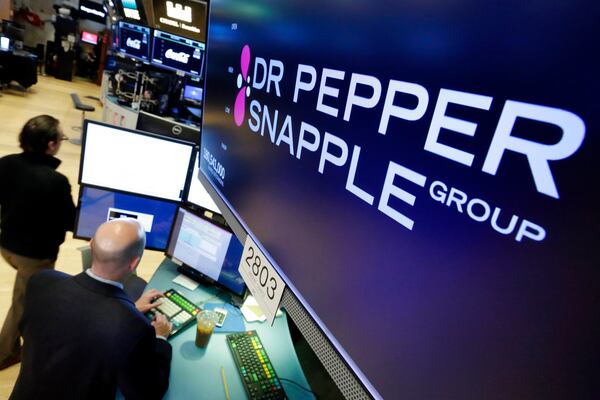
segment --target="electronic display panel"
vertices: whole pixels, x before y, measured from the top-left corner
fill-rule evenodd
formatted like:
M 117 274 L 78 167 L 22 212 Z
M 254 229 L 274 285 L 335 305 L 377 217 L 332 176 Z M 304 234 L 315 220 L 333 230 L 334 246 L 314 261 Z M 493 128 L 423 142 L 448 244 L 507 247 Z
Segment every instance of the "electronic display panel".
M 90 121 L 85 121 L 83 137 L 79 182 L 84 184 L 91 185 L 170 200 L 181 201 L 194 153 L 194 144 L 162 136 L 125 129 Z
M 199 162 L 197 154 L 197 159 L 194 163 L 194 168 L 191 177 L 190 182 L 190 186 L 187 194 L 186 201 L 188 203 L 199 206 L 212 212 L 219 214 L 221 214 L 221 211 L 212 199 L 207 191 L 202 184 L 199 179 Z
M 193 102 L 200 103 L 202 102 L 203 94 L 203 89 L 200 87 L 193 86 L 189 85 L 185 85 L 184 90 L 183 96 L 184 100 L 187 100 Z
M 92 1 L 84 0 L 80 0 L 79 5 L 79 14 L 80 18 L 86 19 L 102 24 L 106 24 L 106 10 L 103 4 Z
M 201 171 L 241 225 L 264 247 L 276 269 L 372 397 L 424 399 L 518 398 L 547 399 L 594 398 L 593 360 L 598 359 L 598 238 L 600 234 L 597 175 L 599 168 L 597 72 L 591 61 L 600 28 L 590 11 L 599 7 L 579 1 L 559 5 L 542 2 L 504 4 L 469 1 L 451 4 L 401 1 L 352 2 L 340 9 L 339 3 L 308 1 L 271 2 L 259 0 L 244 8 L 239 1 L 214 0 L 210 6 L 201 157 Z
M 188 0 L 153 0 L 154 22 L 154 27 L 158 29 L 203 42 L 206 42 L 207 4 L 205 1 Z
M 172 258 L 174 262 L 191 270 L 192 277 L 196 273 L 197 277 L 215 282 L 237 296 L 243 296 L 246 286 L 243 279 L 237 270 L 244 247 L 231 231 L 185 208 L 178 208 L 166 255 Z
M 152 64 L 198 76 L 202 74 L 203 61 L 205 48 L 204 43 L 196 41 L 172 34 L 164 32 L 158 30 L 154 30 L 154 34 L 152 54 Z
M 81 41 L 89 44 L 96 45 L 98 41 L 98 36 L 99 35 L 88 32 L 86 32 L 85 31 L 81 33 Z
M 147 24 L 147 20 L 143 0 L 115 0 L 115 3 L 118 10 L 119 14 L 124 20 L 136 23 L 143 24 Z
M 82 186 L 80 193 L 77 211 L 77 220 L 74 234 L 75 238 L 91 239 L 95 233 L 96 229 L 103 223 L 115 219 L 130 218 L 138 221 L 146 233 L 146 249 L 163 250 L 167 249 L 167 244 L 177 208 L 177 204 L 173 202 L 93 187 Z
M 131 56 L 144 61 L 148 61 L 150 49 L 150 29 L 149 27 L 137 25 L 122 21 L 119 21 L 119 27 L 118 46 L 121 51 Z

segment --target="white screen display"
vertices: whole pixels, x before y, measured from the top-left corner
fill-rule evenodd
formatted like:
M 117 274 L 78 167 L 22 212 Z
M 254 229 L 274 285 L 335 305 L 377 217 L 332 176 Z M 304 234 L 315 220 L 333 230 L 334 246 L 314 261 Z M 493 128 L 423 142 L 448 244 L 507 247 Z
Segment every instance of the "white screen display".
M 148 136 L 115 128 L 88 122 L 82 164 L 81 183 L 93 185 L 171 200 L 181 201 L 193 148 L 192 145 L 174 142 L 160 138 Z
M 187 200 L 188 202 L 199 206 L 219 214 L 222 214 L 218 207 L 201 183 L 198 177 L 199 176 L 198 155 L 194 163 L 194 168 L 191 180 L 191 183 Z

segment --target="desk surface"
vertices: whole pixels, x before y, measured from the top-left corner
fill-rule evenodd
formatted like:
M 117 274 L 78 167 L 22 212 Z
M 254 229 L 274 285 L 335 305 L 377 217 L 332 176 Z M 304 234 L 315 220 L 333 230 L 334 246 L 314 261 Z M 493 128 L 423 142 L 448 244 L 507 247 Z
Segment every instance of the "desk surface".
M 228 347 L 225 340 L 226 333 L 214 332 L 206 349 L 200 349 L 195 346 L 195 330 L 193 324 L 169 340 L 173 348 L 173 354 L 169 390 L 163 399 L 226 399 L 221 376 L 221 367 L 224 367 L 231 399 L 243 399 L 247 398 L 243 385 Z M 292 343 L 286 315 L 276 318 L 272 327 L 265 323 L 250 323 L 243 321 L 247 330 L 256 330 L 279 377 L 289 379 L 309 389 L 309 385 L 303 373 Z M 176 264 L 165 258 L 148 284 L 148 288 L 163 290 L 174 288 L 197 304 L 202 302 L 215 303 L 224 302 L 219 298 L 214 298 L 218 289 L 201 285 L 193 291 L 173 283 L 172 279 L 179 275 Z M 313 395 L 299 388 L 287 381 L 281 381 L 282 385 L 289 399 L 314 399 Z

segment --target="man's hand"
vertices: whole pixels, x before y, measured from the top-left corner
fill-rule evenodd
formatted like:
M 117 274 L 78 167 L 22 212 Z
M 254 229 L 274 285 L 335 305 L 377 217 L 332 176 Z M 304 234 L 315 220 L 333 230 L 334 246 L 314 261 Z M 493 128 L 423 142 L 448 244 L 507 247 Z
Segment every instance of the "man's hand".
M 151 324 L 155 329 L 156 335 L 166 338 L 168 337 L 172 330 L 172 325 L 163 314 L 157 314 Z
M 135 303 L 136 308 L 142 313 L 145 313 L 154 308 L 158 307 L 162 302 L 157 302 L 151 303 L 156 298 L 164 296 L 163 293 L 155 289 L 150 290 L 145 292 L 141 296 Z

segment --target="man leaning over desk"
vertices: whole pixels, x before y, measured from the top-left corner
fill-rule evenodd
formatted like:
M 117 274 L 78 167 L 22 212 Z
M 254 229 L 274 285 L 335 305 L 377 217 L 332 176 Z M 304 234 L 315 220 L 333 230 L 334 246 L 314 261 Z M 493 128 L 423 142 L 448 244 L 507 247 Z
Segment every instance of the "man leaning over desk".
M 166 339 L 172 328 L 163 315 L 151 322 L 141 313 L 153 307 L 151 300 L 161 294 L 155 290 L 148 291 L 134 304 L 124 292 L 122 282 L 137 268 L 145 245 L 145 232 L 134 220 L 114 220 L 100 226 L 90 244 L 93 260 L 91 269 L 75 276 L 52 270 L 45 270 L 35 274 L 28 284 L 23 317 L 20 327 L 24 341 L 21 370 L 10 399 L 115 399 L 117 387 L 127 399 L 161 399 L 168 387 L 172 349 Z

